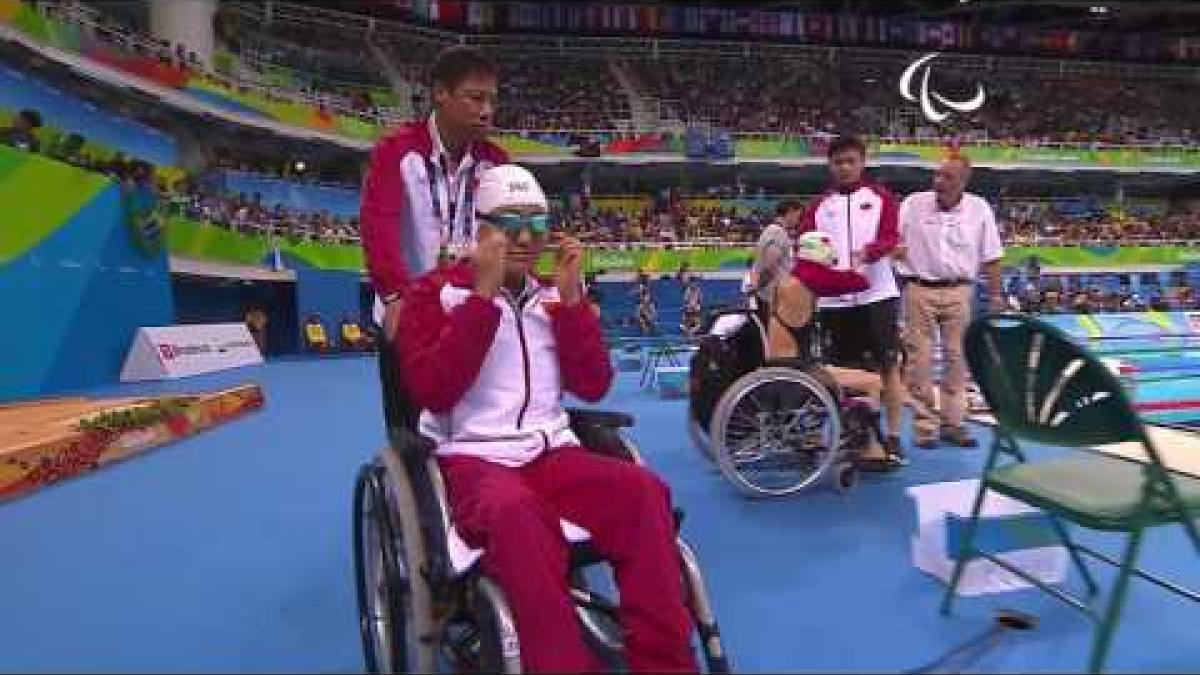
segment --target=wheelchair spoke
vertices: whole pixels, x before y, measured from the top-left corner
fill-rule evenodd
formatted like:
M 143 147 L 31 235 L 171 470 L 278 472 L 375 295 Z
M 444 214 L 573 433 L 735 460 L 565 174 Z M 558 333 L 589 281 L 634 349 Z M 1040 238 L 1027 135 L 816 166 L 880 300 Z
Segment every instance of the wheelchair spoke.
M 740 464 L 751 463 L 759 461 L 765 458 L 767 454 L 760 446 L 757 439 L 752 437 L 741 439 L 740 443 L 730 445 L 731 451 L 731 455 L 735 463 Z
M 725 475 L 752 492 L 779 494 L 800 489 L 817 479 L 833 461 L 838 451 L 839 411 L 823 390 L 815 389 L 810 380 L 783 378 L 760 381 L 749 386 L 726 409 L 720 444 Z

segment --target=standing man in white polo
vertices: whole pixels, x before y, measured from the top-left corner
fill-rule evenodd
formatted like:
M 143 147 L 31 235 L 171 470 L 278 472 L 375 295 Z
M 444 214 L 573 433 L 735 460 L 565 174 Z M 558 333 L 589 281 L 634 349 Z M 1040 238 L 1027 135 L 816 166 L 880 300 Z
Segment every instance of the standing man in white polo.
M 976 447 L 977 443 L 965 427 L 967 369 L 963 352 L 964 331 L 971 318 L 975 284 L 982 270 L 986 274 L 990 311 L 1002 311 L 1004 307 L 999 264 L 1003 253 L 1001 238 L 992 208 L 982 197 L 964 191 L 972 170 L 968 159 L 958 154 L 942 162 L 933 175 L 933 190 L 914 193 L 904 199 L 899 210 L 901 245 L 895 253 L 897 272 L 907 280 L 904 292 L 909 388 L 913 395 L 915 445 L 928 449 L 938 446 L 939 441 L 958 447 Z M 940 410 L 935 408 L 933 393 L 933 356 L 935 343 L 940 337 L 944 362 L 940 382 Z

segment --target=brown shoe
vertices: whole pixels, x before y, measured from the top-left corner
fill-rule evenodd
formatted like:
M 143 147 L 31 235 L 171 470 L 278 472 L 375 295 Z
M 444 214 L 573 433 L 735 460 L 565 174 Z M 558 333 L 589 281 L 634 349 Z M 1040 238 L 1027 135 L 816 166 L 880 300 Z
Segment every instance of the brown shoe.
M 978 447 L 978 442 L 969 433 L 966 429 L 962 427 L 956 428 L 942 428 L 940 436 L 942 441 L 961 448 L 973 448 Z

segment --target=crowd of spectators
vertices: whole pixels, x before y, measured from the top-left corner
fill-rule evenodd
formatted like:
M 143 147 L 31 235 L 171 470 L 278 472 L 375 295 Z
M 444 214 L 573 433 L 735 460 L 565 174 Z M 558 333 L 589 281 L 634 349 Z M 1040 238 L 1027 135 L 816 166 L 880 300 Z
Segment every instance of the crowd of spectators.
M 629 102 L 603 60 L 556 59 L 552 60 L 525 58 L 505 61 L 500 82 L 500 104 L 497 109 L 497 125 L 501 128 L 565 130 L 576 129 L 614 129 L 617 120 L 629 120 Z
M 1096 75 L 1017 73 L 1003 69 L 959 71 L 952 65 L 938 66 L 938 91 L 951 97 L 973 94 L 976 83 L 986 83 L 987 103 L 976 113 L 957 116 L 936 127 L 897 112 L 912 109 L 912 104 L 902 99 L 894 84 L 907 64 L 906 53 L 884 62 L 858 62 L 852 57 L 842 60 L 810 59 L 801 60 L 759 56 L 631 58 L 621 62 L 648 102 L 657 103 L 664 119 L 740 132 L 777 132 L 807 135 L 845 132 L 896 138 L 949 138 L 1028 144 L 1064 143 L 1123 144 L 1160 143 L 1187 145 L 1200 144 L 1200 111 L 1187 103 L 1200 97 L 1200 82 L 1182 80 Z M 629 118 L 630 102 L 601 55 L 552 56 L 508 52 L 500 60 L 503 71 L 498 127 L 514 129 L 611 129 Z M 379 78 L 361 45 L 322 47 L 328 36 L 296 41 L 291 49 L 259 50 L 302 71 L 329 68 L 329 63 L 342 63 L 346 79 L 356 66 L 373 72 L 358 77 L 359 81 Z M 398 70 L 414 81 L 437 52 L 437 43 L 389 36 L 388 53 Z
M 846 133 L 902 139 L 918 138 L 998 141 L 1031 145 L 1053 143 L 1116 144 L 1164 143 L 1195 146 L 1200 143 L 1200 109 L 1190 103 L 1200 99 L 1200 81 L 1157 77 L 1018 72 L 1002 67 L 1004 57 L 988 57 L 996 68 L 960 70 L 952 63 L 940 64 L 936 73 L 938 92 L 953 98 L 973 93 L 978 82 L 986 85 L 987 103 L 977 112 L 956 116 L 935 127 L 921 121 L 895 87 L 910 55 L 898 51 L 893 58 L 864 60 L 848 49 L 838 58 L 780 58 L 747 54 L 736 57 L 631 56 L 621 62 L 648 105 L 657 103 L 663 120 L 740 132 L 779 132 L 810 135 Z M 367 46 L 373 41 L 386 52 L 394 70 L 413 83 L 415 113 L 428 104 L 428 93 L 416 82 L 441 45 L 435 38 L 417 39 L 392 33 L 372 34 L 361 24 L 318 27 L 291 22 L 260 25 L 237 13 L 222 12 L 216 28 L 223 46 L 245 57 L 240 74 L 277 86 L 266 74 L 248 75 L 247 65 L 275 64 L 289 71 L 295 91 L 327 107 L 377 120 L 394 120 L 400 114 L 393 101 L 375 101 L 391 84 Z M 497 122 L 500 128 L 561 130 L 612 129 L 630 119 L 631 103 L 603 55 L 506 52 L 497 55 L 503 71 Z M 195 55 L 184 47 L 135 33 L 110 17 L 101 17 L 95 34 L 110 44 L 178 66 L 198 67 Z M 50 6 L 71 7 L 79 3 L 56 3 Z M 59 8 L 65 18 L 78 16 Z
M 580 239 L 583 243 L 598 246 L 657 244 L 668 246 L 680 243 L 722 245 L 751 245 L 771 218 L 762 210 L 743 212 L 734 207 L 711 206 L 667 209 L 644 208 L 633 212 L 610 208 L 580 208 L 560 209 L 554 213 L 563 229 Z
M 152 192 L 176 214 L 238 232 L 286 236 L 305 241 L 351 244 L 358 242 L 358 219 L 278 205 L 265 205 L 259 195 L 231 194 L 204 187 L 201 182 L 184 180 L 167 186 L 151 164 L 116 153 L 104 159 L 85 151 L 85 139 L 78 134 L 47 133 L 36 110 L 22 110 L 15 115 L 10 126 L 0 129 L 0 143 L 49 156 L 115 178 L 128 187 Z M 1154 244 L 1200 241 L 1200 211 L 1195 206 L 1168 208 L 1165 202 L 1153 208 L 1118 208 L 1094 198 L 1057 202 L 1053 200 L 1002 199 L 995 204 L 1008 245 L 1097 244 L 1101 245 Z M 732 198 L 699 208 L 684 200 L 633 211 L 608 208 L 559 207 L 556 215 L 563 229 L 596 246 L 653 244 L 674 245 L 682 243 L 723 245 L 751 243 L 770 220 L 769 210 L 734 206 Z M 304 176 L 288 175 L 287 167 L 270 165 L 257 158 L 227 150 L 218 153 L 211 168 L 249 171 L 305 183 Z M 1086 205 L 1067 208 L 1060 203 Z
M 1195 241 L 1200 240 L 1200 211 L 1181 209 L 1171 212 L 1123 212 L 1117 209 L 1106 209 L 1077 214 L 1070 214 L 1057 210 L 1048 202 L 1015 201 L 1001 204 L 999 211 L 1008 242 L 1019 245 L 1074 243 L 1086 242 L 1112 245 L 1132 243 Z
M 199 181 L 182 178 L 169 185 L 158 173 L 155 166 L 145 161 L 127 157 L 120 151 L 104 159 L 83 151 L 85 140 L 78 134 L 61 134 L 56 142 L 44 147 L 36 131 L 42 127 L 41 115 L 35 110 L 28 109 L 17 112 L 9 126 L 0 129 L 0 143 L 28 152 L 39 153 L 87 170 L 103 174 L 119 182 L 128 193 L 138 193 L 146 202 L 165 208 L 165 215 L 178 215 L 210 225 L 248 234 L 284 236 L 303 241 L 337 244 L 357 244 L 359 240 L 358 218 L 332 215 L 326 211 L 306 211 L 281 205 L 265 205 L 260 195 L 226 194 L 204 188 Z
M 1108 203 L 1085 210 L 1060 209 L 1053 200 L 1000 199 L 995 206 L 1008 245 L 1157 245 L 1200 241 L 1200 209 L 1180 204 L 1170 211 L 1165 202 L 1153 209 L 1131 207 L 1127 210 Z M 591 245 L 675 244 L 736 245 L 752 243 L 772 218 L 770 209 L 736 205 L 734 200 L 719 200 L 717 205 L 697 206 L 688 199 L 668 206 L 619 209 L 608 207 L 559 207 L 555 214 L 564 229 Z M 1102 200 L 1091 198 L 1097 205 Z
M 967 99 L 974 95 L 976 83 L 985 84 L 986 103 L 976 113 L 953 117 L 935 129 L 915 117 L 896 114 L 913 106 L 902 99 L 896 85 L 907 62 L 902 54 L 891 63 L 874 65 L 755 58 L 667 59 L 632 61 L 628 65 L 648 96 L 659 100 L 680 122 L 746 132 L 837 133 L 850 129 L 873 136 L 907 138 L 927 136 L 1000 141 L 1012 143 L 1094 143 L 1117 144 L 1158 143 L 1189 145 L 1200 143 L 1200 111 L 1187 102 L 1200 98 L 1200 82 L 1181 80 L 1124 78 L 1116 75 L 1090 76 L 993 72 L 959 72 L 951 66 L 938 67 L 938 91 L 952 99 Z
M 332 215 L 326 210 L 306 211 L 278 204 L 266 205 L 259 194 L 225 194 L 202 187 L 195 181 L 183 181 L 167 194 L 164 204 L 168 215 L 177 215 L 211 226 L 223 228 L 237 233 L 288 238 L 299 241 L 329 244 L 357 244 L 359 240 L 359 223 L 357 218 Z
M 629 61 L 625 64 L 640 86 L 642 95 L 662 103 L 662 112 L 686 125 L 702 125 L 737 131 L 762 131 L 800 133 L 833 132 L 842 124 L 840 98 L 828 70 L 813 64 L 790 67 L 786 62 L 751 57 L 742 59 L 715 58 L 709 59 L 672 59 Z

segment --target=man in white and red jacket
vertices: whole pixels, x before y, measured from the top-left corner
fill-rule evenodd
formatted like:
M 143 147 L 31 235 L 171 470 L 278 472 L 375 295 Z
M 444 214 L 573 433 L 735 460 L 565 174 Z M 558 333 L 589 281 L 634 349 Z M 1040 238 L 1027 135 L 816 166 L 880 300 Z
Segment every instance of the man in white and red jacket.
M 837 366 L 866 369 L 879 373 L 883 383 L 882 400 L 887 424 L 886 451 L 897 465 L 905 462 L 899 439 L 903 413 L 903 391 L 899 368 L 899 292 L 892 268 L 892 255 L 899 242 L 897 202 L 889 189 L 864 177 L 866 147 L 855 137 L 843 136 L 832 141 L 827 152 L 833 181 L 831 187 L 811 202 L 801 221 L 800 232 L 818 231 L 829 235 L 837 252 L 838 268 L 854 270 L 866 277 L 869 285 L 865 290 L 819 299 L 820 317 L 824 332 L 825 360 Z
M 585 298 L 581 275 L 582 249 L 577 240 L 560 238 L 556 270 L 551 282 L 532 277 L 532 270 L 548 236 L 546 198 L 533 176 L 520 167 L 506 164 L 483 173 L 478 191 L 479 241 L 469 258 L 424 276 L 407 292 L 397 334 L 397 352 L 407 390 L 422 412 L 421 432 L 436 441 L 455 527 L 467 544 L 484 550 L 483 568 L 499 584 L 513 608 L 525 668 L 534 672 L 578 672 L 601 667 L 584 641 L 567 587 L 568 548 L 558 520 L 565 519 L 589 531 L 594 547 L 612 561 L 619 589 L 629 665 L 635 671 L 693 671 L 697 668 L 690 647 L 690 620 L 685 608 L 669 493 L 664 483 L 644 467 L 586 451 L 572 431 L 562 402 L 565 392 L 594 403 L 606 395 L 614 376 L 596 308 Z
M 381 323 L 388 338 L 393 338 L 404 291 L 412 280 L 436 266 L 440 255 L 456 253 L 475 240 L 474 203 L 479 174 L 491 167 L 509 162 L 505 151 L 486 139 L 494 115 L 498 84 L 496 66 L 477 50 L 469 47 L 451 47 L 440 54 L 431 69 L 434 112 L 425 120 L 402 126 L 376 142 L 363 186 L 360 210 L 361 235 L 368 271 L 377 297 L 376 320 Z

